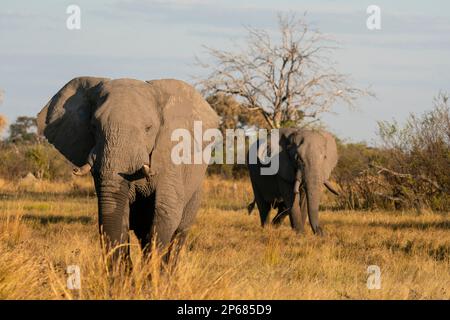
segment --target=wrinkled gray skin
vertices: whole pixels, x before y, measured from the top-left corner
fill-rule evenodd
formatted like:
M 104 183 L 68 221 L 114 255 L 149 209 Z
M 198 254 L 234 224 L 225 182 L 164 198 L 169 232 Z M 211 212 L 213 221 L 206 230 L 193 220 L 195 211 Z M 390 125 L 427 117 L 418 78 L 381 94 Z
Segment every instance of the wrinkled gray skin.
M 120 79 L 112 80 L 104 78 L 80 77 L 69 82 L 54 96 L 38 115 L 38 128 L 57 149 L 76 166 L 74 173 L 80 175 L 92 172 L 98 199 L 99 229 L 103 236 L 107 250 L 129 241 L 128 230 L 134 231 L 143 249 L 148 249 L 151 239 L 155 238 L 158 248 L 167 247 L 176 237 L 180 246 L 183 242 L 187 231 L 193 222 L 200 202 L 201 184 L 208 164 L 176 165 L 171 161 L 171 148 L 177 143 L 170 140 L 173 129 L 186 128 L 192 133 L 194 120 L 202 120 L 204 129 L 218 127 L 218 117 L 208 104 L 193 87 L 181 81 L 167 80 L 142 81 L 130 79 Z M 114 252 L 112 262 L 122 255 L 128 256 L 129 245 Z
M 298 232 L 304 232 L 304 225 L 307 214 L 312 229 L 315 234 L 322 235 L 322 230 L 319 225 L 319 208 L 322 186 L 326 186 L 331 192 L 337 194 L 328 181 L 331 172 L 336 165 L 338 157 L 335 141 L 331 134 L 324 131 L 310 130 L 291 128 L 282 128 L 280 134 L 279 172 L 274 175 L 261 175 L 261 167 L 266 166 L 259 162 L 255 164 L 248 164 L 249 171 L 256 202 L 259 210 L 262 226 L 266 225 L 271 207 L 278 208 L 278 213 L 272 221 L 275 224 L 280 224 L 285 216 L 289 215 L 291 227 Z M 249 205 L 249 213 L 253 209 L 254 203 Z M 258 147 L 255 143 L 252 148 Z

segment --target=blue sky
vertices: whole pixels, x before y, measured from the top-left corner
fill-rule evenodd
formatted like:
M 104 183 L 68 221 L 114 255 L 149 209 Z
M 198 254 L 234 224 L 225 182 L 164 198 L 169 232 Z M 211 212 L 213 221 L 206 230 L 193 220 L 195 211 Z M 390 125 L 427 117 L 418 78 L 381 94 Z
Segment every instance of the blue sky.
M 2 0 L 0 7 L 0 87 L 6 93 L 0 111 L 11 121 L 19 115 L 35 115 L 56 91 L 72 78 L 81 75 L 90 75 L 110 77 L 130 77 L 139 79 L 174 78 L 189 80 L 191 75 L 202 73 L 193 65 L 194 55 L 203 56 L 202 44 L 229 50 L 234 40 L 239 43 L 244 37 L 243 24 L 272 30 L 276 30 L 276 14 L 281 11 L 308 12 L 307 19 L 323 32 L 331 35 L 341 43 L 333 58 L 338 62 L 338 70 L 352 76 L 355 85 L 362 87 L 371 86 L 378 99 L 360 99 L 357 111 L 349 111 L 345 106 L 335 105 L 336 114 L 324 116 L 324 122 L 332 132 L 343 138 L 349 138 L 354 141 L 375 141 L 376 120 L 405 119 L 410 112 L 420 113 L 431 107 L 432 98 L 441 90 L 450 90 L 450 1 L 425 1 L 302 1 L 298 0 L 270 1 L 252 1 L 163 0 L 38 1 Z M 371 31 L 366 28 L 366 7 L 375 3 L 381 8 L 382 30 Z M 81 30 L 70 31 L 66 27 L 66 7 L 76 3 L 81 9 Z

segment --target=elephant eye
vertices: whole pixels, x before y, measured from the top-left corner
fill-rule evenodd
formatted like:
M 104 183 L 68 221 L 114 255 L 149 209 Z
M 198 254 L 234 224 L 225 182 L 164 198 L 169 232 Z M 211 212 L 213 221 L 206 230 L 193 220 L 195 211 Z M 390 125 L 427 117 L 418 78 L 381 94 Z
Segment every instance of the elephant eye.
M 146 126 L 145 129 L 146 132 L 149 132 L 150 131 L 152 126 L 150 125 L 151 126 Z

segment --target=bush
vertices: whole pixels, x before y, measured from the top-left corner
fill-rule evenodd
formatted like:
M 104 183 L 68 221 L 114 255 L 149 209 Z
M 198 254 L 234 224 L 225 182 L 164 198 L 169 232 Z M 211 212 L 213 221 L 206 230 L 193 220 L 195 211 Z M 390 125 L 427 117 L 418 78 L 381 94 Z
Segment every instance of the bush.
M 32 173 L 37 179 L 60 180 L 69 180 L 71 177 L 71 171 L 72 167 L 68 161 L 53 147 L 47 143 L 37 143 L 33 144 L 27 143 L 22 144 L 4 142 L 1 146 L 0 159 L 0 177 L 9 180 L 16 180 L 25 177 L 28 173 Z
M 396 122 L 379 122 L 379 135 L 383 142 L 383 147 L 389 154 L 389 161 L 388 166 L 392 172 L 384 170 L 390 183 L 397 186 L 396 196 L 400 198 L 403 206 L 412 206 L 420 209 L 425 207 L 437 210 L 450 210 L 450 108 L 448 102 L 448 96 L 441 92 L 434 100 L 433 109 L 419 116 L 411 114 L 403 127 Z
M 381 183 L 379 177 L 371 175 L 369 171 L 370 165 L 372 162 L 385 163 L 386 156 L 382 150 L 370 147 L 363 143 L 351 143 L 345 144 L 340 141 L 337 141 L 339 160 L 337 165 L 333 172 L 333 178 L 340 187 L 340 195 L 337 199 L 337 207 L 341 209 L 373 209 L 379 206 L 385 208 L 386 204 L 380 202 L 377 196 L 377 189 Z
M 411 114 L 404 126 L 399 125 L 396 121 L 379 123 L 379 135 L 383 144 L 378 148 L 371 148 L 364 144 L 348 144 L 338 143 L 340 159 L 333 174 L 334 178 L 341 188 L 341 195 L 336 206 L 343 209 L 409 209 L 414 208 L 418 210 L 428 209 L 446 211 L 450 210 L 450 110 L 448 104 L 448 98 L 444 93 L 435 98 L 433 109 L 419 116 Z

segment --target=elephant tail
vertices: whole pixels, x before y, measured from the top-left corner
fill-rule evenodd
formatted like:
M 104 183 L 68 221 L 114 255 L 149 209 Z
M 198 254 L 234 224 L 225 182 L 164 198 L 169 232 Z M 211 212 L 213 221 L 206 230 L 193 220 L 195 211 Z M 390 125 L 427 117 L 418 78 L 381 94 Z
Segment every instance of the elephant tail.
M 247 208 L 249 216 L 251 214 L 254 208 L 256 203 L 256 199 L 254 197 L 253 201 L 254 202 L 252 202 L 249 204 L 248 204 Z

